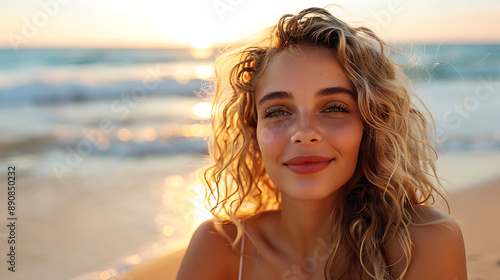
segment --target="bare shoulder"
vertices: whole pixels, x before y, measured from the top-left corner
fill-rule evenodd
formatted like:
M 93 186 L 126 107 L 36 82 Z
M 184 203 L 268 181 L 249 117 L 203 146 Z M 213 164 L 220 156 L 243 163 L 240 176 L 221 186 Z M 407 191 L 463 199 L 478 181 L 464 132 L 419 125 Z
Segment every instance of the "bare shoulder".
M 412 216 L 414 224 L 410 225 L 409 229 L 411 238 L 414 244 L 416 253 L 421 252 L 417 249 L 438 248 L 448 246 L 450 250 L 462 247 L 464 243 L 462 233 L 459 225 L 453 217 L 441 210 L 433 207 L 421 205 L 416 205 Z
M 460 227 L 453 217 L 446 213 L 438 209 L 428 206 L 418 205 L 414 207 L 412 214 L 413 223 L 409 227 L 409 231 L 412 243 L 411 258 L 406 275 L 404 279 L 410 280 L 415 279 L 444 280 L 442 279 L 456 280 L 467 279 L 464 241 Z M 397 241 L 389 242 L 389 244 L 386 249 L 390 263 L 396 263 L 403 255 L 402 250 Z M 405 264 L 401 261 L 395 268 L 395 276 L 400 275 Z
M 232 251 L 230 242 L 215 229 L 214 220 L 209 220 L 202 223 L 195 232 L 187 249 L 181 264 L 177 277 L 178 280 L 191 279 L 233 279 L 237 270 L 239 256 Z M 222 226 L 232 240 L 236 234 L 236 227 L 231 224 L 226 224 Z
M 414 205 L 411 213 L 412 215 L 413 222 L 417 224 L 436 223 L 442 223 L 451 225 L 453 224 L 457 226 L 458 225 L 453 217 L 447 213 L 435 207 L 424 205 Z

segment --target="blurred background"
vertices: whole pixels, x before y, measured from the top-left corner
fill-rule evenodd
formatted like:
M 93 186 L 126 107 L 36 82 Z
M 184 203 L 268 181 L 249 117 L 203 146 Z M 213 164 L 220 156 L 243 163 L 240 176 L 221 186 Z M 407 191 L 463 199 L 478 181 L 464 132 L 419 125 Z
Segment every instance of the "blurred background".
M 184 1 L 38 0 L 10 1 L 0 0 L 0 179 L 6 186 L 8 165 L 16 165 L 17 188 L 16 273 L 7 270 L 8 227 L 0 226 L 0 279 L 115 279 L 125 271 L 155 257 L 186 247 L 193 231 L 200 222 L 211 217 L 203 205 L 203 187 L 198 180 L 196 171 L 208 163 L 205 138 L 209 132 L 210 98 L 199 92 L 210 87 L 214 60 L 219 49 L 232 42 L 244 39 L 277 22 L 281 15 L 314 6 L 342 5 L 329 10 L 350 23 L 370 27 L 389 43 L 412 53 L 413 60 L 395 56 L 401 63 L 416 66 L 407 72 L 414 80 L 414 88 L 434 115 L 438 136 L 443 148 L 439 150 L 438 173 L 445 179 L 444 186 L 461 203 L 473 202 L 479 207 L 483 202 L 478 194 L 488 183 L 497 194 L 500 171 L 500 81 L 500 2 L 491 0 L 463 1 L 358 1 L 255 1 L 233 0 Z M 488 269 L 484 264 L 500 265 L 500 245 L 480 244 L 474 234 L 483 229 L 469 228 L 464 218 L 464 232 L 471 240 L 468 251 L 471 279 L 484 279 Z M 7 189 L 0 190 L 0 218 L 7 225 Z M 474 206 L 467 204 L 458 218 L 472 216 Z M 482 215 L 468 220 L 488 220 Z

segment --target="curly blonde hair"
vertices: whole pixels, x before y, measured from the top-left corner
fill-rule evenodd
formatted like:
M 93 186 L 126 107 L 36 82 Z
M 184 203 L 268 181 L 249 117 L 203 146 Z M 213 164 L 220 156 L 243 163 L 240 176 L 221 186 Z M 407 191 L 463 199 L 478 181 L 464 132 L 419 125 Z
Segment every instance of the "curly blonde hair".
M 363 27 L 352 27 L 321 8 L 308 8 L 295 15 L 286 14 L 260 38 L 244 46 L 229 49 L 218 56 L 216 63 L 216 79 L 212 117 L 212 133 L 209 140 L 209 152 L 215 163 L 204 170 L 202 179 L 207 189 L 206 201 L 212 214 L 221 221 L 234 223 L 237 228 L 237 237 L 231 240 L 235 251 L 243 233 L 242 220 L 267 211 L 281 208 L 280 192 L 267 175 L 256 139 L 257 120 L 255 98 L 256 88 L 275 57 L 282 52 L 300 50 L 300 46 L 311 46 L 331 50 L 346 73 L 356 92 L 358 105 L 364 129 L 357 166 L 352 178 L 339 191 L 339 201 L 333 208 L 330 242 L 336 245 L 331 249 L 325 270 L 325 279 L 332 279 L 332 265 L 342 259 L 344 274 L 356 271 L 361 279 L 391 279 L 389 266 L 384 258 L 383 245 L 394 237 L 403 249 L 406 260 L 406 268 L 400 278 L 404 276 L 411 258 L 411 241 L 408 226 L 413 223 L 410 210 L 414 205 L 434 203 L 436 194 L 442 197 L 434 165 L 436 154 L 430 142 L 429 132 L 434 128 L 432 117 L 429 122 L 423 113 L 429 113 L 425 106 L 422 112 L 413 101 L 419 99 L 411 91 L 409 81 L 402 68 L 390 58 L 390 48 L 370 29 Z

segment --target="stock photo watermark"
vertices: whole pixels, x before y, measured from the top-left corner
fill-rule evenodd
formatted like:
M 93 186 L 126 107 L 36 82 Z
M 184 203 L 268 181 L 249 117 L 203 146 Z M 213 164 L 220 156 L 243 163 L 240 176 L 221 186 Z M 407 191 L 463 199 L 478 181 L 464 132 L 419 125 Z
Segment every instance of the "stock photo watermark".
M 8 264 L 7 269 L 10 272 L 15 272 L 17 271 L 16 267 L 17 261 L 16 251 L 18 246 L 16 236 L 18 232 L 17 225 L 18 220 L 17 213 L 17 204 L 16 189 L 17 185 L 16 182 L 17 170 L 16 165 L 8 165 L 6 170 L 7 178 L 7 185 L 5 190 L 7 201 L 7 207 L 6 230 L 7 234 L 6 238 L 7 244 L 7 254 L 5 254 L 7 258 L 6 264 Z
M 13 32 L 9 32 L 7 36 L 10 42 L 12 48 L 17 51 L 22 45 L 28 44 L 30 40 L 34 38 L 39 34 L 40 30 L 47 26 L 51 20 L 58 16 L 61 10 L 62 6 L 67 4 L 72 0 L 39 0 L 38 3 L 39 9 L 35 12 L 29 18 L 25 17 L 22 17 L 22 22 L 20 30 L 18 33 Z
M 236 8 L 242 4 L 243 0 L 217 0 L 211 3 L 220 20 L 222 21 L 225 19 L 225 15 L 226 13 L 234 11 L 235 9 Z
M 443 124 L 438 127 L 436 132 L 437 140 L 441 143 L 446 143 L 449 139 L 449 135 L 445 132 L 445 128 L 450 128 L 458 132 L 464 121 L 470 118 L 474 112 L 478 110 L 482 103 L 487 101 L 496 92 L 496 88 L 500 87 L 500 81 L 495 81 L 491 73 L 486 79 L 482 75 L 478 79 L 478 83 L 473 93 L 466 97 L 460 103 L 454 103 L 452 107 L 443 112 Z
M 387 3 L 386 8 L 381 10 L 375 11 L 371 11 L 371 15 L 375 21 L 370 21 L 365 24 L 365 26 L 373 31 L 377 34 L 380 33 L 381 29 L 389 26 L 392 20 L 393 15 L 397 15 L 403 11 L 403 8 L 399 0 L 392 0 Z
M 102 118 L 99 123 L 98 128 L 89 130 L 87 129 L 81 130 L 86 139 L 81 140 L 77 143 L 75 148 L 66 147 L 65 162 L 56 161 L 52 162 L 52 168 L 58 179 L 61 182 L 65 173 L 71 172 L 82 163 L 84 158 L 92 153 L 94 148 L 101 149 L 105 148 L 104 143 L 105 135 L 111 133 L 116 130 L 116 126 L 111 118 Z M 115 114 L 118 114 L 118 118 L 121 120 L 125 119 L 130 113 L 132 109 L 136 109 L 139 105 L 145 99 L 149 92 L 157 88 L 162 78 L 166 73 L 162 72 L 158 64 L 156 68 L 148 67 L 140 85 L 134 86 L 129 92 L 122 94 L 120 98 L 114 99 L 110 106 L 110 111 Z
M 319 237 L 315 239 L 319 244 L 314 250 L 312 255 L 306 258 L 302 261 L 301 265 L 293 265 L 289 270 L 285 271 L 282 275 L 282 280 L 300 280 L 309 279 L 309 276 L 319 269 L 320 264 L 324 262 L 328 259 L 330 250 L 332 246 L 330 246 L 321 238 Z M 323 251 L 323 253 L 320 252 Z

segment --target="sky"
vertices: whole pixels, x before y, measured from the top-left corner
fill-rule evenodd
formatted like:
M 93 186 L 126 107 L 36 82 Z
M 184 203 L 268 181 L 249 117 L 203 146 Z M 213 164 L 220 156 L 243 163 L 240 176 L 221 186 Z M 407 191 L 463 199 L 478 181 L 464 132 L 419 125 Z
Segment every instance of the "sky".
M 404 0 L 340 1 L 320 1 L 290 0 L 284 1 L 256 0 L 139 0 L 26 0 L 18 1 L 0 0 L 0 48 L 88 47 L 110 48 L 117 47 L 182 47 L 187 46 L 202 48 L 246 38 L 277 22 L 280 16 L 286 13 L 296 13 L 302 9 L 314 6 L 321 7 L 331 4 L 338 4 L 342 7 L 331 7 L 330 11 L 342 19 L 357 25 L 365 25 L 371 28 L 385 40 L 424 43 L 500 43 L 500 33 L 497 29 L 500 24 L 500 1 L 490 0 L 439 0 L 408 1 Z

